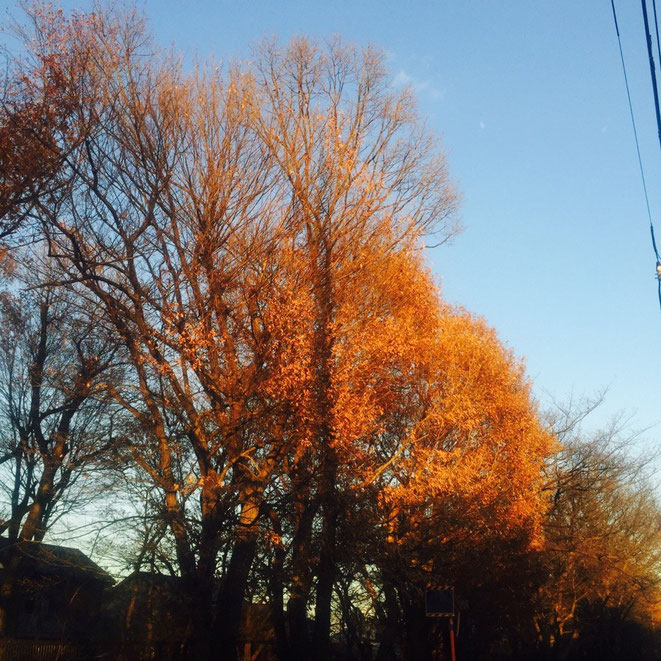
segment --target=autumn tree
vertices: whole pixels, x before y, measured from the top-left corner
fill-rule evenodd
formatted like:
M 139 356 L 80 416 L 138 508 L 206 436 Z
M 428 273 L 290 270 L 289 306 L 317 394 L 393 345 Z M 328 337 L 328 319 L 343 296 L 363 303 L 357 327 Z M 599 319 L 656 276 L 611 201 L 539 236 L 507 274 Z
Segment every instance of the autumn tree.
M 74 97 L 80 90 L 76 83 L 84 68 L 85 55 L 79 44 L 75 53 L 72 48 L 74 44 L 69 39 L 69 29 L 82 35 L 88 30 L 89 24 L 86 17 L 80 14 L 73 15 L 66 30 L 63 11 L 45 3 L 36 2 L 26 5 L 30 10 L 25 15 L 28 22 L 10 21 L 6 31 L 19 40 L 26 51 L 19 57 L 7 56 L 0 77 L 0 239 L 7 238 L 15 232 L 39 200 L 56 195 L 65 184 L 61 167 L 66 157 L 65 150 L 75 142 L 75 133 L 81 128 L 71 122 L 75 103 L 81 100 Z M 31 38 L 39 33 L 38 43 Z
M 541 491 L 543 461 L 553 447 L 552 439 L 537 417 L 521 368 L 482 322 L 442 304 L 414 245 L 378 250 L 373 242 L 363 269 L 352 277 L 352 286 L 336 309 L 336 327 L 351 327 L 336 345 L 333 356 L 333 391 L 338 402 L 332 413 L 337 455 L 338 543 L 335 548 L 334 622 L 358 646 L 369 649 L 368 635 L 383 631 L 383 654 L 397 642 L 409 645 L 408 658 L 424 658 L 423 647 L 433 641 L 424 639 L 424 589 L 429 582 L 454 583 L 476 606 L 486 588 L 476 590 L 473 581 L 511 572 L 517 561 L 538 545 L 544 505 Z M 319 457 L 311 439 L 298 456 L 290 457 L 281 477 L 268 492 L 269 523 L 261 563 L 254 570 L 263 577 L 255 586 L 256 595 L 270 595 L 280 654 L 298 658 L 317 655 L 318 647 L 310 648 L 305 624 L 297 631 L 293 599 L 302 597 L 304 617 L 315 595 L 314 565 L 300 561 L 317 557 L 323 544 Z M 278 384 L 291 402 L 292 424 L 303 431 L 314 382 L 313 360 L 290 360 L 297 370 L 296 380 L 279 379 Z M 287 337 L 301 336 L 298 351 L 307 346 L 307 356 L 313 355 L 314 305 L 309 302 L 305 316 L 300 311 Z M 301 389 L 301 365 L 308 365 L 307 386 Z M 290 595 L 287 628 L 284 615 L 286 593 Z
M 456 230 L 452 215 L 457 202 L 435 139 L 420 124 L 409 89 L 398 93 L 391 89 L 381 53 L 371 49 L 360 51 L 336 41 L 324 49 L 305 40 L 295 40 L 284 49 L 276 44 L 263 44 L 255 62 L 259 104 L 252 115 L 256 129 L 283 180 L 289 206 L 286 229 L 290 245 L 291 272 L 305 316 L 299 316 L 299 328 L 284 339 L 287 347 L 297 335 L 301 355 L 293 359 L 306 369 L 298 373 L 305 381 L 293 385 L 300 392 L 295 396 L 296 434 L 307 444 L 295 457 L 291 490 L 294 495 L 293 582 L 288 608 L 293 657 L 304 658 L 307 652 L 306 613 L 312 579 L 316 577 L 314 650 L 319 659 L 328 653 L 332 592 L 337 576 L 337 525 L 346 512 L 341 473 L 346 457 L 357 451 L 355 429 L 342 429 L 351 412 L 347 411 L 345 367 L 339 354 L 345 344 L 355 342 L 358 333 L 369 342 L 370 327 L 378 325 L 380 315 L 388 315 L 389 297 L 397 293 L 383 286 L 380 297 L 369 300 L 370 284 L 367 278 L 385 279 L 377 271 L 388 264 L 391 256 L 434 232 L 442 242 Z M 319 523 L 317 566 L 309 572 L 314 524 Z
M 364 512 L 352 512 L 358 553 L 346 561 L 366 597 L 382 636 L 380 658 L 389 658 L 396 643 L 404 646 L 408 658 L 427 658 L 437 642 L 424 618 L 424 592 L 429 584 L 453 584 L 464 605 L 476 613 L 484 600 L 503 610 L 507 609 L 509 574 L 515 569 L 523 574 L 526 555 L 540 545 L 543 518 L 542 469 L 544 460 L 553 449 L 553 440 L 537 415 L 521 365 L 502 346 L 484 322 L 429 298 L 425 318 L 413 315 L 407 322 L 417 330 L 409 359 L 402 361 L 402 350 L 386 368 L 401 376 L 393 382 L 392 411 L 371 439 L 372 467 L 357 486 L 363 493 Z M 408 284 L 398 281 L 404 296 L 418 301 L 430 287 L 423 277 L 415 285 L 407 273 Z
M 78 128 L 73 141 L 63 132 L 58 137 L 67 156 L 61 169 L 70 186 L 56 199 L 43 200 L 29 212 L 45 228 L 50 253 L 71 280 L 79 281 L 103 308 L 106 318 L 118 335 L 133 367 L 127 386 L 110 389 L 113 398 L 134 416 L 136 429 L 124 448 L 161 494 L 162 514 L 174 542 L 178 568 L 193 603 L 191 656 L 205 658 L 213 619 L 211 596 L 219 549 L 229 554 L 220 601 L 225 609 L 218 619 L 223 652 L 232 657 L 246 578 L 252 561 L 261 494 L 282 451 L 283 440 L 271 421 L 273 404 L 261 393 L 273 362 L 273 345 L 263 317 L 273 278 L 273 242 L 277 236 L 280 198 L 265 150 L 248 125 L 250 78 L 236 71 L 183 76 L 173 56 L 142 57 L 144 50 L 152 48 L 135 16 L 89 15 L 89 34 L 60 17 L 68 46 L 84 55 L 71 122 Z M 36 16 L 37 43 L 49 51 L 48 32 L 41 16 Z M 37 67 L 30 75 L 44 75 Z
M 125 378 L 104 391 L 134 419 L 116 451 L 142 475 L 156 525 L 146 527 L 153 565 L 170 544 L 191 608 L 190 658 L 235 657 L 242 604 L 248 594 L 270 596 L 280 658 L 328 658 L 334 603 L 346 623 L 360 619 L 352 592 L 359 584 L 375 611 L 405 622 L 411 643 L 423 581 L 449 576 L 448 557 L 460 561 L 460 549 L 486 547 L 496 540 L 525 549 L 539 540 L 539 475 L 552 441 L 537 419 L 521 369 L 482 323 L 442 304 L 419 254 L 425 242 L 445 242 L 455 231 L 456 200 L 439 147 L 418 116 L 410 90 L 393 90 L 381 53 L 336 42 L 321 46 L 300 38 L 287 45 L 262 43 L 251 60 L 223 70 L 209 64 L 185 74 L 175 53 L 162 53 L 148 38 L 139 18 L 107 12 L 74 19 L 33 11 L 37 64 L 62 43 L 72 56 L 67 126 L 55 130 L 60 186 L 54 195 L 15 201 L 15 211 L 42 228 L 44 240 L 61 273 L 102 311 L 103 321 L 118 338 L 129 367 Z M 23 69 L 34 91 L 44 87 L 48 72 L 34 64 Z M 220 580 L 215 614 L 212 596 L 217 575 Z

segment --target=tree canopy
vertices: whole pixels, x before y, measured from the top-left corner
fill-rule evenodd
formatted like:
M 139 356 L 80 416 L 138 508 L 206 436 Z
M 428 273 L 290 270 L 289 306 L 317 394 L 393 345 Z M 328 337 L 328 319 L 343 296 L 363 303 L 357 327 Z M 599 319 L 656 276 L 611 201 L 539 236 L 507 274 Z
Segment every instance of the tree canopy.
M 9 431 L 2 450 L 16 462 L 43 462 L 47 497 L 34 490 L 33 533 L 12 519 L 4 525 L 26 539 L 43 537 L 56 488 L 63 492 L 72 474 L 91 456 L 140 481 L 135 498 L 145 498 L 146 533 L 135 566 L 167 567 L 179 577 L 191 620 L 186 650 L 190 658 L 235 658 L 244 602 L 268 604 L 278 659 L 332 658 L 341 634 L 355 658 L 371 658 L 370 640 L 379 640 L 379 658 L 431 658 L 435 632 L 424 616 L 424 593 L 429 584 L 455 584 L 475 627 L 488 629 L 484 650 L 503 639 L 485 614 L 485 602 L 496 604 L 514 633 L 519 613 L 510 593 L 495 585 L 518 572 L 526 604 L 541 596 L 544 561 L 572 579 L 547 546 L 566 511 L 565 491 L 551 504 L 546 483 L 549 458 L 560 445 L 537 411 L 523 367 L 484 321 L 444 301 L 423 258 L 424 244 L 445 242 L 457 232 L 457 200 L 438 141 L 420 118 L 410 89 L 393 89 L 382 52 L 334 40 L 321 44 L 305 38 L 258 44 L 251 59 L 220 68 L 210 61 L 187 71 L 177 53 L 157 48 L 138 15 L 107 11 L 69 16 L 39 3 L 28 9 L 27 56 L 11 59 L 0 117 L 1 217 L 12 259 L 31 268 L 16 271 L 14 290 L 3 297 L 3 401 Z M 40 354 L 40 341 L 53 352 L 58 378 L 43 379 L 50 353 Z M 20 291 L 35 291 L 29 311 L 14 297 Z M 96 416 L 97 435 L 90 437 L 89 415 Z

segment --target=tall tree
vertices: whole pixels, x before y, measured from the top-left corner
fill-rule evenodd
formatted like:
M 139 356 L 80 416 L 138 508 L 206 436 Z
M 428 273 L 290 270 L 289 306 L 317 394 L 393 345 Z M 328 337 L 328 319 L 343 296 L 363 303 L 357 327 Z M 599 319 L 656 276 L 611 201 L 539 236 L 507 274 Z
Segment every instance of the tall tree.
M 386 265 L 389 255 L 421 239 L 424 234 L 434 232 L 444 242 L 456 229 L 452 216 L 457 201 L 436 142 L 418 120 L 410 91 L 393 92 L 381 53 L 371 49 L 361 51 L 336 41 L 323 48 L 301 38 L 284 47 L 265 43 L 257 54 L 255 67 L 259 94 L 254 112 L 255 127 L 284 181 L 289 208 L 287 225 L 299 290 L 307 299 L 301 334 L 308 352 L 297 360 L 308 367 L 300 433 L 310 444 L 296 470 L 300 499 L 297 505 L 295 583 L 290 600 L 290 628 L 296 641 L 294 655 L 305 657 L 305 608 L 312 577 L 306 566 L 310 561 L 310 540 L 317 511 L 321 520 L 316 578 L 314 649 L 318 659 L 328 654 L 332 593 L 337 574 L 337 525 L 344 511 L 340 472 L 343 446 L 350 454 L 354 436 L 341 434 L 339 388 L 343 377 L 337 355 L 344 343 L 352 341 L 356 328 L 373 323 L 388 307 L 387 293 L 376 308 L 355 295 L 370 293 L 365 274 L 376 275 L 368 266 L 375 260 Z
M 265 151 L 246 122 L 251 86 L 248 77 L 236 71 L 183 76 L 173 56 L 141 57 L 149 42 L 135 16 L 96 15 L 87 18 L 91 34 L 77 32 L 75 24 L 64 24 L 57 34 L 68 31 L 67 44 L 83 58 L 72 121 L 78 129 L 73 140 L 63 133 L 63 175 L 70 184 L 57 199 L 42 200 L 31 213 L 46 229 L 50 252 L 71 280 L 79 281 L 98 302 L 121 341 L 133 369 L 128 385 L 112 389 L 113 398 L 134 416 L 138 430 L 126 445 L 132 459 L 150 478 L 162 497 L 162 514 L 174 541 L 178 567 L 193 605 L 191 655 L 200 659 L 209 654 L 212 592 L 218 550 L 230 551 L 219 602 L 225 610 L 218 620 L 223 653 L 234 657 L 243 591 L 252 560 L 261 495 L 273 465 L 279 460 L 283 440 L 269 421 L 272 404 L 259 393 L 274 361 L 273 345 L 262 317 L 273 279 L 272 244 L 277 233 L 279 196 Z M 47 51 L 49 30 L 41 15 L 33 16 L 39 44 Z

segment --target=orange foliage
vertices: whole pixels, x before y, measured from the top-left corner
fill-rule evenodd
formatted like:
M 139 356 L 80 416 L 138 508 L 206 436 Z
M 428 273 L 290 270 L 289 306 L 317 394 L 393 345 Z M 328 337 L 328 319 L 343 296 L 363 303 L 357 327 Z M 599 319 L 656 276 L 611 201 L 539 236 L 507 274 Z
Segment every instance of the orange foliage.
M 540 465 L 553 443 L 539 423 L 521 367 L 483 322 L 443 303 L 418 250 L 426 234 L 436 232 L 442 242 L 456 231 L 453 214 L 457 201 L 435 139 L 420 125 L 410 91 L 393 91 L 380 53 L 335 42 L 324 48 L 299 38 L 284 48 L 265 43 L 253 61 L 224 73 L 215 69 L 184 76 L 175 57 L 161 56 L 148 63 L 141 55 L 142 25 L 91 16 L 93 38 L 85 48 L 77 21 L 70 23 L 65 42 L 78 45 L 72 102 L 79 133 L 60 133 L 58 148 L 71 155 L 63 165 L 71 182 L 58 205 L 44 204 L 39 213 L 60 267 L 98 300 L 123 343 L 134 377 L 112 394 L 134 417 L 141 432 L 128 441 L 133 459 L 159 489 L 182 575 L 209 588 L 221 544 L 232 560 L 218 608 L 231 607 L 235 625 L 257 544 L 291 544 L 291 596 L 303 599 L 301 629 L 306 630 L 305 605 L 316 584 L 318 643 L 328 646 L 331 594 L 342 552 L 371 563 L 398 547 L 410 546 L 409 559 L 427 570 L 443 540 L 428 543 L 433 531 L 482 541 L 492 535 L 522 534 L 535 543 L 543 510 L 539 497 Z M 361 544 L 339 543 L 338 526 L 355 538 L 364 533 Z M 36 16 L 37 28 L 48 35 L 43 14 Z M 200 539 L 189 517 L 199 517 Z M 35 80 L 48 80 L 48 73 L 38 69 Z
M 463 503 L 466 527 L 477 534 L 475 516 L 486 529 L 497 528 L 501 534 L 525 528 L 531 543 L 537 543 L 545 507 L 541 498 L 541 464 L 554 448 L 554 441 L 537 416 L 521 364 L 499 343 L 493 330 L 481 320 L 441 302 L 418 257 L 406 249 L 379 265 L 380 279 L 373 273 L 365 274 L 370 290 L 366 298 L 347 296 L 347 308 L 339 315 L 356 333 L 337 345 L 336 402 L 334 425 L 338 443 L 346 450 L 342 461 L 347 481 L 358 491 L 378 488 L 386 519 L 396 512 L 407 512 L 408 524 L 417 517 L 437 518 L 446 501 Z M 362 321 L 350 301 L 370 300 L 371 315 Z

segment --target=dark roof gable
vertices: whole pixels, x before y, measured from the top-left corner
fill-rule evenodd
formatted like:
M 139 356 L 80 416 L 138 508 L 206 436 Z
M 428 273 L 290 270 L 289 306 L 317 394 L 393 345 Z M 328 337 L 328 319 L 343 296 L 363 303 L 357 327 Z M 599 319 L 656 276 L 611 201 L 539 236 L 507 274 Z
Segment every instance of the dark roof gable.
M 115 581 L 109 574 L 78 549 L 36 542 L 28 542 L 22 541 L 12 544 L 4 538 L 0 538 L 0 561 L 4 564 L 10 553 L 19 552 L 29 564 L 31 573 L 37 573 L 41 575 L 66 575 L 80 579 L 90 579 L 100 581 L 111 586 Z

